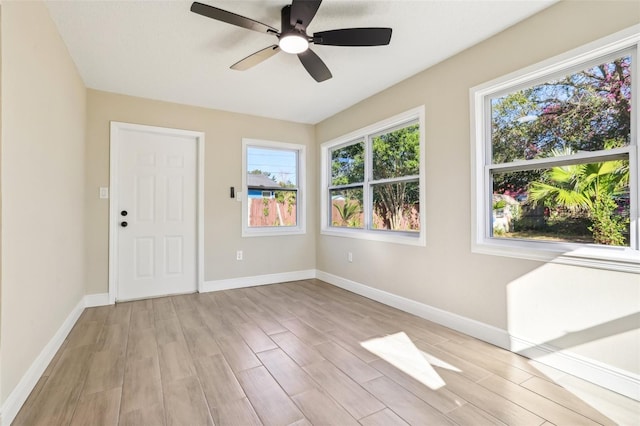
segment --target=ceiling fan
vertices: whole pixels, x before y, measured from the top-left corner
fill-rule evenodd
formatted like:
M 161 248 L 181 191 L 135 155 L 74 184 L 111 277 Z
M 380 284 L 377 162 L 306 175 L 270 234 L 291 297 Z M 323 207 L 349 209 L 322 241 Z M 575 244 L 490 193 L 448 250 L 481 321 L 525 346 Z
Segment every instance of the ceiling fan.
M 332 30 L 314 33 L 312 37 L 306 34 L 306 29 L 316 14 L 322 0 L 293 0 L 291 5 L 284 6 L 281 11 L 281 27 L 280 31 L 268 25 L 237 14 L 198 2 L 193 3 L 190 10 L 200 15 L 258 32 L 275 35 L 278 39 L 278 43 L 265 48 L 250 55 L 232 65 L 230 69 L 239 70 L 246 70 L 273 56 L 281 50 L 285 52 L 297 55 L 302 64 L 308 72 L 318 83 L 331 78 L 332 74 L 321 58 L 309 48 L 310 43 L 321 45 L 344 46 L 373 46 L 388 45 L 391 40 L 392 28 L 352 28 Z

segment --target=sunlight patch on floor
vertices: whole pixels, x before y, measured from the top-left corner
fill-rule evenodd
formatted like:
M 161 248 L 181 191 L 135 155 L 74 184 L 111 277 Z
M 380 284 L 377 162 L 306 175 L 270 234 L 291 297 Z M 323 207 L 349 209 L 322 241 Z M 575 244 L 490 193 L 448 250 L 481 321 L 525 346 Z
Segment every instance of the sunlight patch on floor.
M 547 380 L 562 388 L 563 399 L 569 399 L 581 401 L 586 406 L 585 410 L 593 409 L 600 413 L 605 417 L 621 425 L 640 425 L 640 402 L 601 387 L 572 375 L 563 372 L 534 360 L 530 360 L 528 363 L 543 373 Z M 593 412 L 589 415 L 593 416 Z
M 439 389 L 445 385 L 444 381 L 433 368 L 432 365 L 460 372 L 460 370 L 441 360 L 431 355 L 421 351 L 416 347 L 407 334 L 403 332 L 385 336 L 385 337 L 371 339 L 367 341 L 361 342 L 361 346 L 433 390 Z
M 423 357 L 432 365 L 439 367 L 456 372 L 461 372 L 463 371 L 454 366 L 430 354 L 423 351 L 421 351 Z

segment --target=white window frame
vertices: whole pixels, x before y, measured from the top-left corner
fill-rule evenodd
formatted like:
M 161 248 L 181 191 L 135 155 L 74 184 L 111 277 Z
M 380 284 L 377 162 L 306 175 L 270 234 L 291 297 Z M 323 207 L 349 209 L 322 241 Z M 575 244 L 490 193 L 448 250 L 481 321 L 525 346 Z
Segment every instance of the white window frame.
M 306 145 L 256 139 L 242 138 L 242 193 L 240 196 L 242 203 L 242 237 L 276 236 L 289 235 L 297 235 L 306 233 Z M 249 147 L 255 147 L 278 150 L 297 151 L 297 169 L 296 173 L 297 183 L 296 208 L 297 222 L 296 226 L 290 227 L 249 227 L 248 223 L 249 217 L 249 193 L 247 185 L 247 151 Z
M 322 144 L 321 151 L 321 234 L 325 235 L 419 246 L 426 246 L 425 228 L 426 224 L 425 183 L 425 106 L 420 106 L 379 122 L 373 124 Z M 330 209 L 331 205 L 329 201 L 331 176 L 331 150 L 364 139 L 367 163 L 369 162 L 371 153 L 367 151 L 369 145 L 367 138 L 412 122 L 417 122 L 419 126 L 419 156 L 420 168 L 418 176 L 420 210 L 419 214 L 420 222 L 420 232 L 407 232 L 387 230 L 380 230 L 353 228 L 347 228 L 331 226 Z M 363 203 L 368 203 L 368 189 L 372 184 L 384 182 L 369 180 L 372 179 L 370 167 L 365 162 L 365 175 L 363 185 L 364 198 Z M 366 207 L 365 212 L 365 222 L 368 223 L 367 212 Z M 403 177 L 392 181 L 402 181 Z
M 639 60 L 640 24 L 629 28 L 550 59 L 470 89 L 470 117 L 472 170 L 471 177 L 472 236 L 471 251 L 476 253 L 511 257 L 619 271 L 640 273 L 640 237 L 639 214 L 640 186 L 638 182 L 638 165 L 640 161 L 638 146 L 638 126 L 640 122 L 640 106 L 637 98 L 640 93 L 640 65 Z M 608 55 L 632 49 L 632 91 L 631 141 L 629 146 L 607 151 L 611 155 L 629 155 L 631 204 L 630 209 L 630 247 L 621 247 L 509 239 L 491 238 L 491 190 L 490 171 L 500 169 L 501 165 L 492 165 L 488 154 L 491 148 L 490 107 L 489 101 L 493 97 L 531 86 L 558 73 L 578 70 Z M 597 158 L 597 162 L 609 160 L 601 155 L 586 152 L 572 155 L 570 160 Z M 514 165 L 528 166 L 540 161 L 548 168 L 549 159 L 537 160 L 525 160 L 509 164 Z M 555 165 L 562 165 L 563 158 L 558 158 Z

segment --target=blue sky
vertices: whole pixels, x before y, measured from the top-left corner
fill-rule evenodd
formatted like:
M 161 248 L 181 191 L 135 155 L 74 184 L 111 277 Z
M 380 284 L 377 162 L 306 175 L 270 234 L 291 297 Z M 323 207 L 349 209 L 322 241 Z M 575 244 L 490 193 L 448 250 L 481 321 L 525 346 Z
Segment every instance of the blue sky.
M 271 176 L 275 177 L 278 182 L 287 182 L 296 183 L 297 156 L 297 152 L 293 150 L 284 150 L 268 148 L 247 147 L 247 171 L 252 171 L 258 169 L 264 172 L 268 172 Z

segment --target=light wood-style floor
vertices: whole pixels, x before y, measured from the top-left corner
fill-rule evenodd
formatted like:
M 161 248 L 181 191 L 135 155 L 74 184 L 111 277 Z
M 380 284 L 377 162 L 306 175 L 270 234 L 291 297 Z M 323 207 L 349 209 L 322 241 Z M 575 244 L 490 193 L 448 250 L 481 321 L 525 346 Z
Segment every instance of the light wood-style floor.
M 449 329 L 316 280 L 310 280 L 228 291 L 161 298 L 86 309 L 13 423 L 17 425 L 309 425 L 429 425 L 452 424 L 475 425 L 540 425 L 633 424 L 639 420 L 639 403 Z M 401 332 L 406 333 L 417 347 L 426 354 L 445 385 L 435 391 L 363 348 L 360 342 Z

